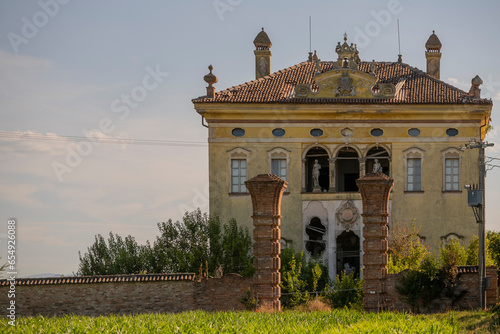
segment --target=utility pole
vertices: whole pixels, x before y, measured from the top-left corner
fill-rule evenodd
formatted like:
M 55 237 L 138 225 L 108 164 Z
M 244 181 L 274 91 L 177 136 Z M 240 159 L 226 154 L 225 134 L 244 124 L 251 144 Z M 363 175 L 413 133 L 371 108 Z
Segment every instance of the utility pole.
M 479 142 L 472 140 L 464 145 L 463 149 L 479 149 L 478 160 L 479 175 L 478 188 L 467 184 L 465 187 L 468 191 L 468 203 L 472 208 L 478 225 L 479 245 L 478 263 L 479 279 L 479 307 L 484 310 L 486 307 L 486 278 L 485 274 L 486 270 L 485 265 L 486 254 L 485 245 L 485 180 L 486 173 L 485 158 L 485 148 L 493 146 L 495 144 L 481 141 Z

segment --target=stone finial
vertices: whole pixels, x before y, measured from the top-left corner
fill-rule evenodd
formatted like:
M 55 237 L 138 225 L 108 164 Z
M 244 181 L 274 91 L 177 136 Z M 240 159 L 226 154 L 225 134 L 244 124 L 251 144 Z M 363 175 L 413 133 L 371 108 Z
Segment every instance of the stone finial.
M 474 98 L 480 98 L 480 94 L 481 90 L 479 87 L 482 83 L 483 85 L 483 81 L 477 74 L 471 81 L 471 87 L 469 91 L 469 96 L 473 97 Z
M 208 83 L 209 86 L 207 88 L 207 96 L 213 98 L 215 94 L 215 87 L 213 87 L 213 84 L 218 82 L 218 78 L 213 74 L 212 75 L 213 66 L 211 65 L 209 65 L 208 70 L 209 68 L 210 73 L 204 76 L 204 81 Z

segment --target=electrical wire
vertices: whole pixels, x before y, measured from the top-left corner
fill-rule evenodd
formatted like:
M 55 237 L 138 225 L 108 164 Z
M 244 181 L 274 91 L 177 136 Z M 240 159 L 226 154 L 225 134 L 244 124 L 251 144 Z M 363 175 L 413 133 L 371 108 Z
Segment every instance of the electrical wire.
M 53 134 L 44 134 L 0 131 L 0 139 L 36 140 L 60 141 L 71 142 L 77 142 L 88 141 L 103 144 L 121 144 L 138 145 L 161 146 L 177 146 L 200 147 L 207 147 L 207 142 L 175 141 L 142 139 L 104 137 L 88 136 L 89 137 L 81 136 L 61 136 Z

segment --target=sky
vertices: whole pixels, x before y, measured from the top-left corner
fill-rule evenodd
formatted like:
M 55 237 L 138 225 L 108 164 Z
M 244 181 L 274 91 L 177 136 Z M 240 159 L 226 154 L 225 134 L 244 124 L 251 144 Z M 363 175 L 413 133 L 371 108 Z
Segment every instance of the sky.
M 495 122 L 500 104 L 500 39 L 499 1 L 360 0 L 350 1 L 243 0 L 129 1 L 40 0 L 40 1 L 0 1 L 0 255 L 3 262 L 7 256 L 7 227 L 10 219 L 16 220 L 16 262 L 18 278 L 43 273 L 70 274 L 78 270 L 78 251 L 85 252 L 97 233 L 107 236 L 110 232 L 134 236 L 139 243 L 156 239 L 158 222 L 181 219 L 184 212 L 198 208 L 208 212 L 208 164 L 207 133 L 190 99 L 206 94 L 204 78 L 211 63 L 219 80 L 215 87 L 220 90 L 255 79 L 253 38 L 264 27 L 273 44 L 271 68 L 273 72 L 306 60 L 310 45 L 322 60 L 336 60 L 335 47 L 346 31 L 349 42 L 357 43 L 362 61 L 397 61 L 399 19 L 402 61 L 425 71 L 425 42 L 434 29 L 442 42 L 441 79 L 468 92 L 472 77 L 479 75 L 483 80 L 481 96 L 494 99 L 492 130 L 486 139 L 498 145 L 487 149 L 486 156 L 500 158 L 500 125 Z M 500 167 L 487 173 L 487 230 L 500 230 L 500 173 Z M 82 141 L 68 140 L 68 137 L 88 137 Z M 309 37 L 309 16 L 312 20 L 311 41 Z

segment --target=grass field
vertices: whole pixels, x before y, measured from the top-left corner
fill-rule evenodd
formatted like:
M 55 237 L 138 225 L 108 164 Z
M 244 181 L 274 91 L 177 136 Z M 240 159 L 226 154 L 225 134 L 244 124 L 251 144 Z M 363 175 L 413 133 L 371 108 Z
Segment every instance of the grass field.
M 384 313 L 372 314 L 349 310 L 332 310 L 311 312 L 285 311 L 273 314 L 267 313 L 243 312 L 225 312 L 211 313 L 198 311 L 175 314 L 149 314 L 122 316 L 92 317 L 76 316 L 17 318 L 15 327 L 8 325 L 6 318 L 2 319 L 0 323 L 0 332 L 5 333 L 147 333 L 435 333 L 496 333 L 488 330 L 492 315 L 486 312 L 453 312 L 441 314 L 425 315 L 411 315 L 404 313 Z

